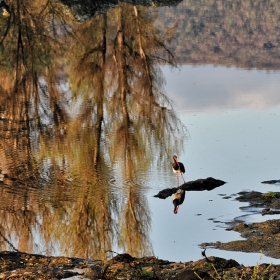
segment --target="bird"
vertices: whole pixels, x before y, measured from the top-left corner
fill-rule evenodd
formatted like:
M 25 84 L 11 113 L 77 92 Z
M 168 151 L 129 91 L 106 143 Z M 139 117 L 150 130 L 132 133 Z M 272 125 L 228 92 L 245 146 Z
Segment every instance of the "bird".
M 185 197 L 185 191 L 182 189 L 178 189 L 176 193 L 173 196 L 172 201 L 174 205 L 174 214 L 177 214 L 179 207 L 184 201 Z
M 176 176 L 178 183 L 179 186 L 179 180 L 178 173 L 180 173 L 182 177 L 184 183 L 186 183 L 184 179 L 183 175 L 185 172 L 185 168 L 183 164 L 184 163 L 182 163 L 178 161 L 178 157 L 175 155 L 174 154 L 173 159 L 174 161 L 172 165 L 173 171 L 176 175 Z
M 10 14 L 10 7 L 6 4 L 4 0 L 2 0 L 0 3 L 0 13 L 4 16 L 9 16 Z

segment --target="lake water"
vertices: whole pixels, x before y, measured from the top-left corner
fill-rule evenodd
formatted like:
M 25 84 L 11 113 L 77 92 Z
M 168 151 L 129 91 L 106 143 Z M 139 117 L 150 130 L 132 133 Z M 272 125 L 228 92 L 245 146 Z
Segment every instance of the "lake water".
M 255 70 L 249 71 L 235 68 L 183 65 L 179 71 L 172 71 L 167 67 L 163 69 L 166 79 L 166 91 L 171 94 L 175 104 L 175 108 L 189 132 L 189 138 L 181 151 L 176 151 L 186 168 L 185 179 L 190 180 L 212 177 L 226 181 L 226 184 L 210 192 L 188 192 L 184 203 L 180 208 L 177 216 L 173 215 L 171 199 L 160 201 L 153 198 L 149 198 L 153 214 L 153 227 L 152 236 L 154 244 L 155 254 L 167 259 L 182 260 L 186 261 L 200 259 L 202 250 L 197 245 L 203 242 L 225 242 L 240 239 L 239 233 L 224 230 L 227 226 L 224 223 L 238 217 L 249 223 L 269 219 L 258 213 L 245 213 L 238 208 L 245 205 L 233 200 L 234 196 L 229 199 L 223 199 L 223 195 L 230 196 L 244 190 L 253 190 L 262 192 L 273 191 L 279 191 L 279 185 L 269 185 L 261 184 L 262 180 L 279 179 L 279 163 L 280 150 L 279 139 L 280 131 L 278 124 L 280 117 L 280 101 L 279 97 L 280 79 L 280 71 L 269 73 L 265 71 Z M 208 249 L 207 254 L 221 257 L 232 258 L 246 265 L 253 265 L 259 260 L 260 254 L 239 253 Z M 279 263 L 280 261 L 262 256 L 262 261 L 267 262 Z M 158 185 L 164 187 L 164 176 Z M 150 194 L 156 193 L 156 190 L 151 190 Z M 278 214 L 269 218 L 278 218 Z

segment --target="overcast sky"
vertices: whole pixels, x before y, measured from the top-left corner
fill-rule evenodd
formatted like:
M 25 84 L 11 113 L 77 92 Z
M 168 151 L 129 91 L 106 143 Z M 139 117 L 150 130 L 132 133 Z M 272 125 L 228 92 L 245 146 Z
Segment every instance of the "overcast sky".
M 196 67 L 189 65 L 180 66 L 180 70 L 176 69 L 171 70 L 168 66 L 162 68 L 166 81 L 165 89 L 168 95 L 175 103 L 175 109 L 182 111 L 193 112 L 211 111 L 216 112 L 231 109 L 263 109 L 272 108 L 280 105 L 280 78 L 279 80 L 280 71 L 267 73 L 265 70 L 248 70 L 232 68 L 207 66 L 198 66 Z

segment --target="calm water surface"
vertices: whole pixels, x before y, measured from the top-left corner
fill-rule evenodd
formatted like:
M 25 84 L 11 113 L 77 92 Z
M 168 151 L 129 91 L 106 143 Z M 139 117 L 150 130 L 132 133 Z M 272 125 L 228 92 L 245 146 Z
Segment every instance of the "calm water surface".
M 203 242 L 228 241 L 240 239 L 239 233 L 225 231 L 227 221 L 238 218 L 248 222 L 259 222 L 269 218 L 260 215 L 259 211 L 248 213 L 242 211 L 238 208 L 245 205 L 234 200 L 234 195 L 243 190 L 253 190 L 262 192 L 273 191 L 279 191 L 279 186 L 261 184 L 262 180 L 279 179 L 279 169 L 278 162 L 280 153 L 278 121 L 280 117 L 280 110 L 278 94 L 280 72 L 269 73 L 255 70 L 249 71 L 233 68 L 205 66 L 198 67 L 188 66 L 183 66 L 179 72 L 170 71 L 167 67 L 163 69 L 167 79 L 166 91 L 174 93 L 173 98 L 180 117 L 189 130 L 189 138 L 182 152 L 178 152 L 181 161 L 185 163 L 186 169 L 185 177 L 189 180 L 200 178 L 212 177 L 224 180 L 227 184 L 210 192 L 187 192 L 186 200 L 179 210 L 179 214 L 175 218 L 172 212 L 171 200 L 154 202 L 150 199 L 151 203 L 156 203 L 154 214 L 155 233 L 151 233 L 155 244 L 155 254 L 161 254 L 167 258 L 171 254 L 173 259 L 180 260 L 201 259 L 201 250 L 197 245 Z M 259 254 L 251 254 L 214 250 L 208 249 L 208 254 L 227 258 L 231 257 L 244 264 L 255 264 L 259 259 Z M 262 260 L 275 263 L 280 263 L 275 259 L 267 258 L 263 256 Z M 166 222 L 168 214 L 166 207 L 170 208 L 169 212 L 170 222 Z M 224 195 L 232 197 L 229 199 L 223 199 Z M 169 245 L 162 246 L 164 242 Z M 278 218 L 273 215 L 272 219 Z

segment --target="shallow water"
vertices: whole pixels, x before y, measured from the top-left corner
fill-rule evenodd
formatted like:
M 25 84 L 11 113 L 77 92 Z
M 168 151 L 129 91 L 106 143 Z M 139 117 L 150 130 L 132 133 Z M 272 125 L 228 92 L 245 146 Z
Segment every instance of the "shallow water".
M 197 67 L 189 66 L 183 66 L 179 74 L 172 72 L 167 68 L 163 70 L 167 79 L 166 91 L 174 93 L 175 106 L 183 122 L 187 126 L 189 133 L 189 138 L 183 150 L 178 152 L 180 160 L 185 164 L 186 170 L 185 179 L 190 180 L 212 177 L 226 181 L 226 184 L 210 192 L 189 192 L 177 216 L 173 216 L 171 200 L 154 202 L 150 197 L 150 203 L 156 203 L 153 211 L 156 233 L 152 232 L 156 256 L 158 250 L 164 257 L 178 260 L 201 259 L 199 244 L 203 242 L 227 241 L 240 239 L 239 233 L 226 231 L 226 222 L 238 217 L 248 223 L 278 218 L 278 216 L 262 217 L 258 208 L 250 213 L 238 208 L 247 205 L 234 200 L 235 194 L 244 190 L 253 190 L 262 192 L 279 191 L 279 185 L 271 185 L 261 184 L 262 181 L 279 178 L 279 169 L 278 162 L 280 153 L 278 120 L 280 119 L 280 107 L 278 103 L 268 103 L 272 99 L 277 99 L 277 91 L 262 91 L 258 89 L 260 85 L 268 89 L 273 88 L 280 89 L 280 72 L 275 72 L 270 75 L 263 71 L 251 71 L 229 68 L 206 66 Z M 208 255 L 212 255 L 235 259 L 241 263 L 253 266 L 258 260 L 258 254 L 238 253 L 208 249 Z M 279 263 L 279 260 L 268 258 L 262 256 L 262 261 Z M 167 250 L 161 246 L 165 239 Z M 204 99 L 205 94 L 209 100 L 209 105 Z M 167 221 L 168 211 L 165 207 L 169 208 L 169 221 Z M 220 80 L 220 73 L 225 77 Z M 241 76 L 245 82 L 240 83 Z M 193 90 L 193 83 L 197 84 Z M 231 196 L 227 200 L 224 196 Z M 158 235 L 162 235 L 159 242 Z M 233 87 L 236 83 L 237 88 Z

